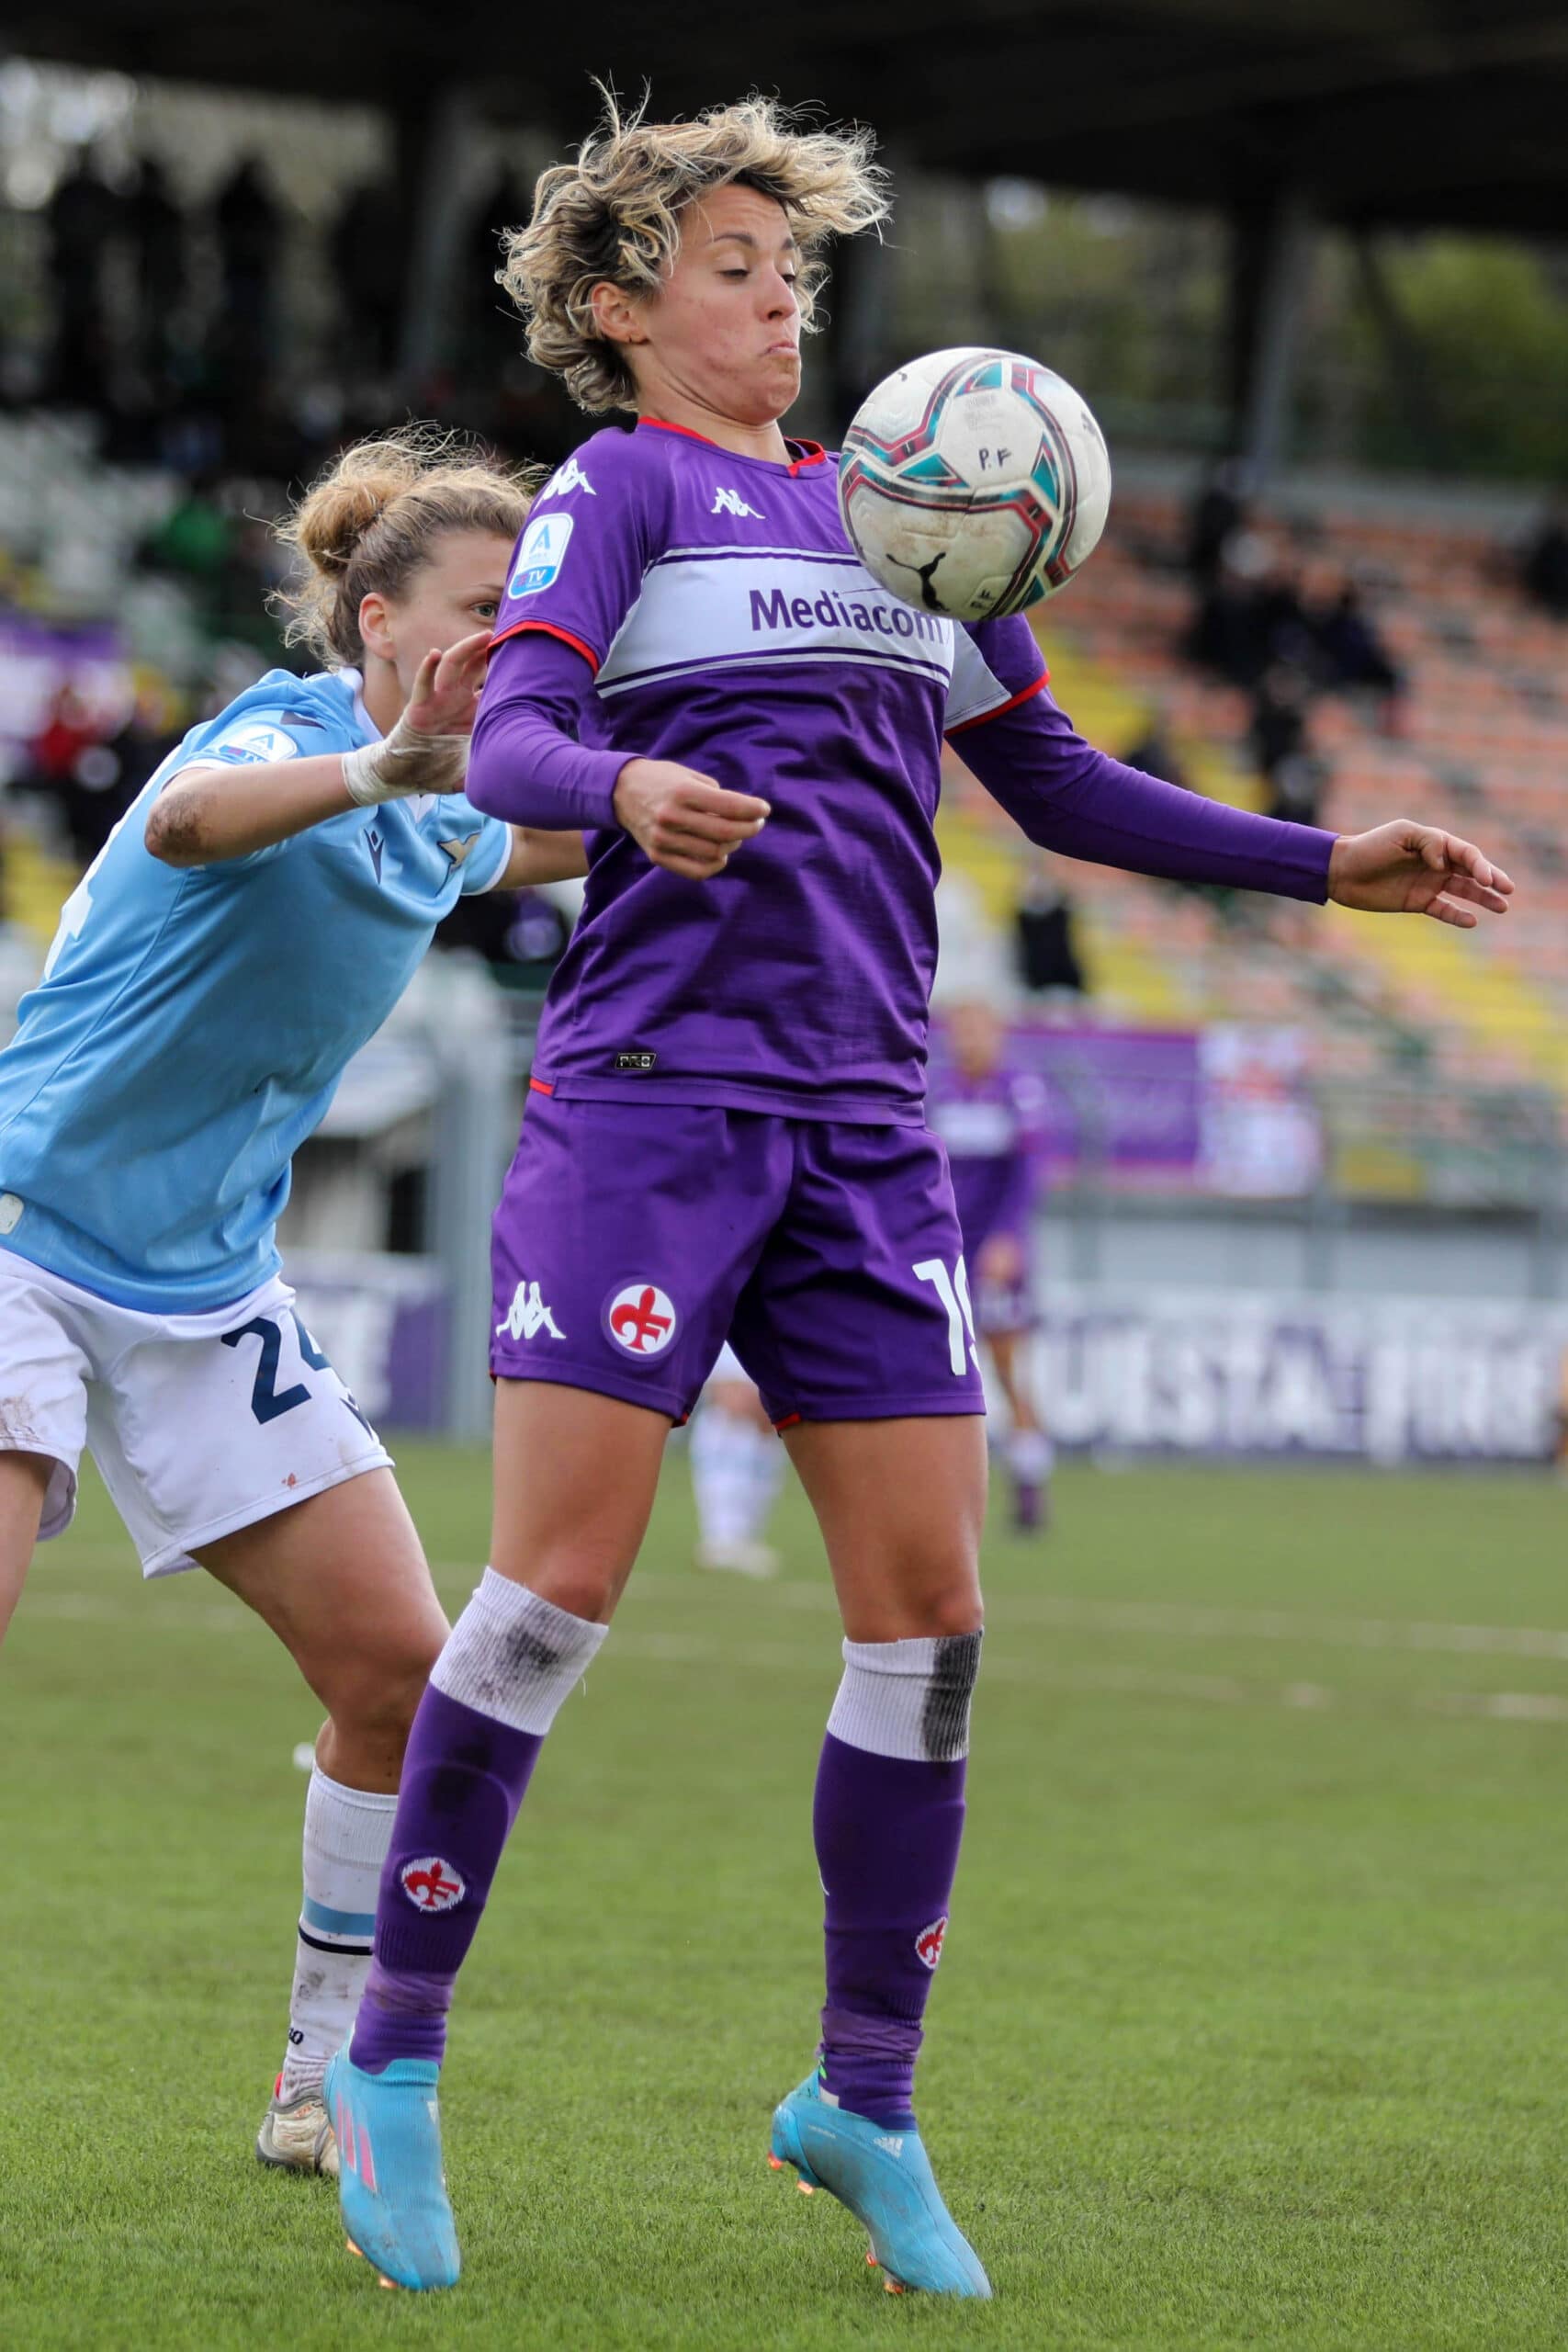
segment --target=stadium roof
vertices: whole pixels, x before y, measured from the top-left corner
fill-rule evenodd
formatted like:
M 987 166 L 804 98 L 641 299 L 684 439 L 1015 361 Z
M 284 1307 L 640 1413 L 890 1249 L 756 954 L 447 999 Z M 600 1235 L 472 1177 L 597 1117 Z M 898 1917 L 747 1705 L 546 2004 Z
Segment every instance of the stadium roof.
M 1236 205 L 1287 182 L 1300 186 L 1328 219 L 1560 232 L 1568 220 L 1568 14 L 1558 0 L 803 0 L 761 20 L 699 0 L 594 0 L 579 29 L 551 11 L 428 0 L 10 0 L 6 41 L 14 52 L 143 74 L 389 104 L 407 124 L 446 83 L 470 83 L 493 111 L 575 136 L 592 117 L 592 73 L 630 92 L 649 78 L 660 110 L 683 111 L 756 85 L 871 121 L 891 145 L 929 168 L 1020 176 L 1186 203 Z

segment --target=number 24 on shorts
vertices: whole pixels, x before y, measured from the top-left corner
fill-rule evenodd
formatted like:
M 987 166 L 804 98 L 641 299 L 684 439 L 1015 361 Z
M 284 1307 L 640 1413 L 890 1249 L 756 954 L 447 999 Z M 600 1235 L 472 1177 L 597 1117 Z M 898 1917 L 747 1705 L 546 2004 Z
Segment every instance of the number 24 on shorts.
M 964 1377 L 970 1361 L 978 1368 L 975 1325 L 964 1259 L 960 1255 L 951 1272 L 943 1261 L 934 1258 L 915 1263 L 911 1269 L 918 1282 L 931 1284 L 947 1317 L 950 1367 L 954 1377 Z
M 302 1379 L 280 1392 L 276 1385 L 281 1356 L 282 1334 L 278 1321 L 269 1317 L 257 1317 L 222 1338 L 223 1346 L 237 1347 L 244 1339 L 254 1338 L 260 1341 L 260 1352 L 252 1394 L 252 1411 L 257 1422 L 264 1425 L 310 1400 L 311 1389 Z M 311 1370 L 331 1371 L 330 1359 L 318 1349 L 298 1315 L 290 1309 L 289 1317 L 294 1326 L 303 1363 Z M 345 1388 L 343 1400 L 368 1431 L 370 1425 Z

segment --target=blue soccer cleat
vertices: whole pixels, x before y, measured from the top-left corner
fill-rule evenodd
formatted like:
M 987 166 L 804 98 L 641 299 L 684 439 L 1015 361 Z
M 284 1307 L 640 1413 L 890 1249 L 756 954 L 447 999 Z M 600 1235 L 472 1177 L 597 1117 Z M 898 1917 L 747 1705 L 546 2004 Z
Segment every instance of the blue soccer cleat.
M 351 2251 L 364 2256 L 381 2275 L 383 2283 L 418 2290 L 451 2287 L 459 2277 L 460 2256 L 444 2177 L 437 2096 L 439 2067 L 433 2062 L 397 2058 L 379 2075 L 366 2074 L 354 2064 L 345 2046 L 328 2063 L 322 2094 L 338 2146 L 340 2208 Z
M 871 2242 L 867 2260 L 881 2267 L 887 2290 L 897 2293 L 907 2289 L 971 2298 L 990 2298 L 991 2289 L 985 2271 L 946 2210 L 917 2130 L 890 2128 L 824 2100 L 815 2074 L 778 2105 L 773 2117 L 770 2161 L 775 2169 L 795 2165 L 803 2190 L 828 2189 L 864 2225 Z

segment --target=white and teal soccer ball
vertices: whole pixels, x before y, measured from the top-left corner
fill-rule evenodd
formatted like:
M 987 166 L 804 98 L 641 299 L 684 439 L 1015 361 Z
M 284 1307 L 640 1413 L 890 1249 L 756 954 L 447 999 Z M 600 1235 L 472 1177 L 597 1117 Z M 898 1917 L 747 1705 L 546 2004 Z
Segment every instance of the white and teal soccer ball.
M 884 586 L 905 600 L 964 622 L 1022 612 L 1062 588 L 1092 552 L 1104 528 L 1111 494 L 1111 467 L 1103 435 L 1086 401 L 1062 377 L 1022 356 L 981 346 L 931 353 L 904 366 L 879 384 L 861 406 L 845 437 L 839 469 L 839 497 L 845 529 L 863 562 Z

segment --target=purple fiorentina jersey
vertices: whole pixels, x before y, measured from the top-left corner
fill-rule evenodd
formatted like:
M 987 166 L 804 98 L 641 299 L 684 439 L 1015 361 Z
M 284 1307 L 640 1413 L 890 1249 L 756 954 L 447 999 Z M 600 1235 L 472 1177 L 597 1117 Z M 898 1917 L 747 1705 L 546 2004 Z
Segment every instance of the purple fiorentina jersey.
M 1037 1076 L 1003 1066 L 981 1077 L 970 1077 L 944 1059 L 933 1067 L 927 1107 L 929 1124 L 946 1149 L 966 1252 L 972 1259 L 993 1231 L 1023 1233 L 1035 1191 L 1033 1151 L 1041 1132 L 1045 1105 L 1045 1088 Z
M 536 1084 L 566 1099 L 648 1097 L 864 1123 L 921 1119 L 928 1001 L 936 952 L 933 893 L 940 868 L 934 829 L 943 733 L 1014 706 L 1044 684 L 1042 655 L 1021 619 L 962 627 L 885 592 L 850 549 L 839 514 L 834 462 L 809 444 L 786 466 L 733 454 L 683 429 L 648 422 L 593 435 L 545 486 L 519 545 L 495 642 L 540 630 L 573 648 L 593 673 L 577 728 L 584 747 L 678 762 L 771 803 L 771 820 L 715 880 L 696 883 L 657 868 L 612 820 L 605 790 L 580 925 L 553 978 L 537 1041 Z M 502 651 L 493 662 L 474 742 L 480 758 L 489 718 L 529 671 Z

